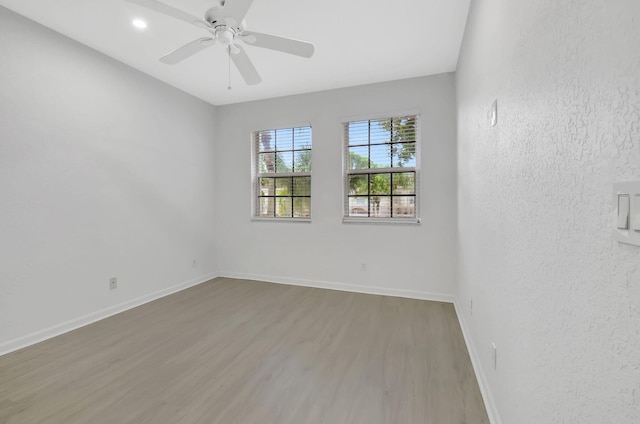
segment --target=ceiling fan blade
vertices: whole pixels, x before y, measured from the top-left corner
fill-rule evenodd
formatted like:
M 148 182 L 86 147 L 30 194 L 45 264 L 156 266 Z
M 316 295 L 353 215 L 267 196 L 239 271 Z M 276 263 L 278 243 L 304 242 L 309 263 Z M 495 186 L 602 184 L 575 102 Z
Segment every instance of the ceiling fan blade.
M 233 18 L 236 24 L 241 22 L 244 18 L 250 7 L 253 1 L 254 0 L 226 0 L 223 10 L 223 14 L 227 17 Z M 235 27 L 235 24 L 229 21 L 228 24 Z
M 239 52 L 237 53 L 229 53 L 233 62 L 245 81 L 249 85 L 254 85 L 260 83 L 262 80 L 245 51 L 241 46 L 237 45 Z
M 126 1 L 163 14 L 186 22 L 192 24 L 200 24 L 203 20 L 183 11 L 178 9 L 156 0 L 124 0 Z
M 282 37 L 273 35 L 249 31 L 242 32 L 241 39 L 247 44 L 259 47 L 265 48 L 308 58 L 312 57 L 315 50 L 314 45 L 310 43 Z
M 185 45 L 174 50 L 161 58 L 160 57 L 160 61 L 167 64 L 176 64 L 183 60 L 208 47 L 215 43 L 215 39 L 209 37 L 205 37 L 193 41 Z

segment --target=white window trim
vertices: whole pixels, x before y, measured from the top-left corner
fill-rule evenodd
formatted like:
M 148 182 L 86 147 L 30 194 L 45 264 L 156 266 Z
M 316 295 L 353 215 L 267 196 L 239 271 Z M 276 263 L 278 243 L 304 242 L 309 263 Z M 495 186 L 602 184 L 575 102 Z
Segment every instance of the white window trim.
M 257 165 L 258 159 L 258 151 L 255 147 L 254 138 L 256 132 L 272 129 L 280 129 L 306 127 L 310 127 L 312 132 L 312 146 L 311 151 L 313 152 L 313 126 L 311 122 L 299 122 L 294 124 L 285 123 L 276 125 L 264 125 L 262 129 L 252 129 L 250 132 L 250 146 L 251 188 L 251 206 L 249 219 L 251 222 L 298 223 L 311 223 L 313 214 L 309 218 L 305 217 L 261 217 L 255 215 L 258 205 L 258 169 Z M 311 211 L 313 211 L 313 180 L 312 171 L 304 174 L 291 172 L 289 173 L 276 173 L 262 174 L 267 177 L 307 176 L 311 177 Z M 313 153 L 311 160 L 313 170 Z
M 277 218 L 271 217 L 257 217 L 253 216 L 249 221 L 256 222 L 271 222 L 276 223 L 280 222 L 293 223 L 312 223 L 311 218 L 304 218 L 282 217 Z
M 420 173 L 422 141 L 421 131 L 422 123 L 421 114 L 417 111 L 404 111 L 344 118 L 341 121 L 340 125 L 342 137 L 343 175 L 342 214 L 342 224 L 349 224 L 397 225 L 421 225 L 421 210 L 422 194 L 420 191 Z M 385 168 L 380 170 L 383 172 L 415 172 L 415 187 L 416 199 L 415 203 L 416 213 L 416 218 L 386 218 L 352 217 L 346 216 L 348 205 L 349 181 L 348 176 L 354 174 L 371 174 L 371 169 L 353 170 L 349 170 L 349 147 L 344 138 L 344 124 L 352 121 L 375 120 L 389 118 L 401 117 L 402 116 L 416 116 L 416 166 L 403 168 Z

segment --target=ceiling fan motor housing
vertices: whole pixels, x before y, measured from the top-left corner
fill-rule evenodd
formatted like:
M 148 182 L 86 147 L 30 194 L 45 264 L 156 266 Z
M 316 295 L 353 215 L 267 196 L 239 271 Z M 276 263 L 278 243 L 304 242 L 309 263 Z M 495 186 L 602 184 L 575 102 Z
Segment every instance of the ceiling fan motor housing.
M 208 9 L 205 13 L 205 21 L 206 21 L 213 25 L 217 23 L 224 23 L 223 8 L 219 1 L 218 4 Z

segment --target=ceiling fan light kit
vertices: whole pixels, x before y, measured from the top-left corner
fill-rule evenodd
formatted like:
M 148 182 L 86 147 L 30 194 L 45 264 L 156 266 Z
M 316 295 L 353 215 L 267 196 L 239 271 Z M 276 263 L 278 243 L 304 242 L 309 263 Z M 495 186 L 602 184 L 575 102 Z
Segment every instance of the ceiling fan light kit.
M 157 0 L 125 0 L 145 8 L 174 18 L 207 30 L 211 35 L 193 41 L 172 51 L 159 60 L 164 63 L 173 65 L 217 43 L 222 44 L 227 50 L 234 64 L 247 84 L 252 85 L 260 83 L 262 80 L 241 43 L 263 48 L 282 52 L 308 58 L 312 57 L 314 50 L 313 44 L 306 42 L 269 34 L 247 31 L 244 18 L 254 0 L 216 0 L 217 4 L 206 11 L 203 20 Z

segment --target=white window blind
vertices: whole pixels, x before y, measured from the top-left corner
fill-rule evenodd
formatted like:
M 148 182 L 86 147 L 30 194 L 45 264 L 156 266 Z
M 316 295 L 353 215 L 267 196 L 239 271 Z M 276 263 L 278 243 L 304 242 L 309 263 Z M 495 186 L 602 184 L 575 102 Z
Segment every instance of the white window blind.
M 303 127 L 286 128 L 257 131 L 253 133 L 254 159 L 254 173 L 255 199 L 254 216 L 261 218 L 272 218 L 311 219 L 311 171 L 312 131 L 310 126 Z
M 393 221 L 418 222 L 418 158 L 416 153 L 418 140 L 417 115 L 405 116 L 347 122 L 343 123 L 343 132 L 345 159 L 345 206 L 344 215 L 345 221 Z

